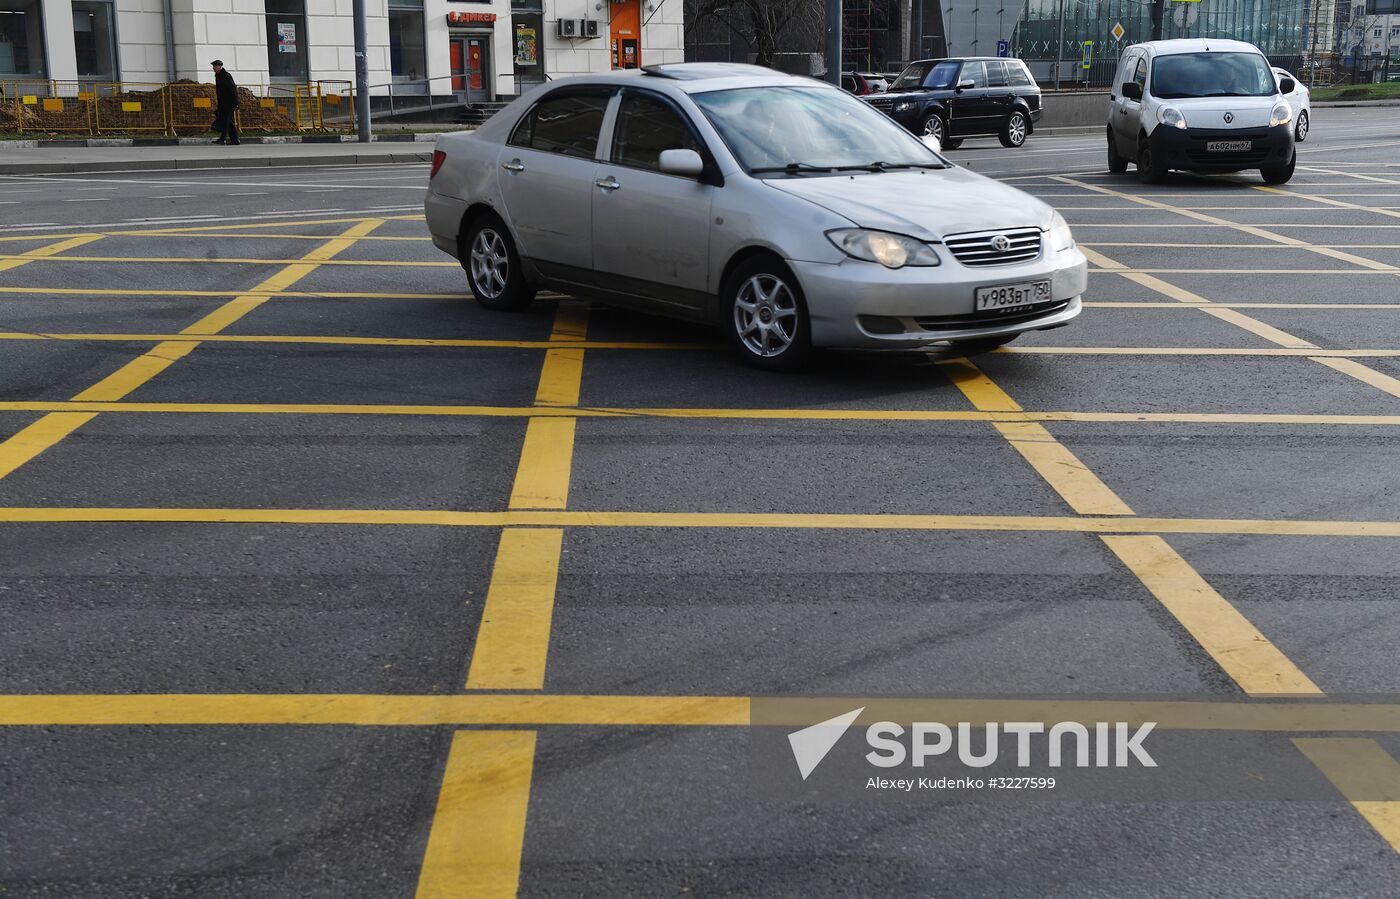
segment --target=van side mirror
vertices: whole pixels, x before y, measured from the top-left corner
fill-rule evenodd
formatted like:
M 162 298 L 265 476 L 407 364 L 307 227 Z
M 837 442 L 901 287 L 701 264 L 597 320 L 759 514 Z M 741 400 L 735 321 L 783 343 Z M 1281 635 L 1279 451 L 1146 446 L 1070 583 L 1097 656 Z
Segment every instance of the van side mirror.
M 672 149 L 661 151 L 659 158 L 659 170 L 664 173 L 686 177 L 698 178 L 703 172 L 704 166 L 702 158 L 696 151 L 689 149 Z
M 1296 83 L 1294 79 L 1289 77 L 1284 77 L 1279 79 L 1279 89 L 1281 94 L 1291 94 L 1296 88 Z
M 1121 86 L 1121 93 L 1124 98 L 1141 101 L 1142 95 L 1142 87 L 1134 81 L 1124 82 Z
M 960 91 L 973 88 L 976 86 L 976 82 L 972 79 L 960 79 L 956 86 L 956 90 L 960 92 Z

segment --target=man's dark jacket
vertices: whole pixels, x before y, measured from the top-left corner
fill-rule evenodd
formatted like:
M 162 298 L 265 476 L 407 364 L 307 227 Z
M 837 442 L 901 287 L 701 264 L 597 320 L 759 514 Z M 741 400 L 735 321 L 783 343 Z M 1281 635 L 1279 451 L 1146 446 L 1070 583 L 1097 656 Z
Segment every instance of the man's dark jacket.
M 239 106 L 239 98 L 236 85 L 230 73 L 225 69 L 216 73 L 216 92 L 218 111 L 231 111 Z

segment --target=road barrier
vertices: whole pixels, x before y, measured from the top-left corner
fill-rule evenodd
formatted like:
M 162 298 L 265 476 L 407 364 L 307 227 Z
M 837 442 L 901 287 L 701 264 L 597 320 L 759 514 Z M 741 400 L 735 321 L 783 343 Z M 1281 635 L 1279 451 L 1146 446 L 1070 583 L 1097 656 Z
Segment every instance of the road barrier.
M 212 132 L 217 99 L 214 84 L 185 81 L 166 84 L 125 82 L 101 83 L 48 80 L 0 81 L 0 132 L 89 134 L 150 133 L 172 136 Z M 322 132 L 355 130 L 353 84 L 347 81 L 319 81 L 301 85 L 240 85 L 237 118 L 240 130 L 263 132 Z

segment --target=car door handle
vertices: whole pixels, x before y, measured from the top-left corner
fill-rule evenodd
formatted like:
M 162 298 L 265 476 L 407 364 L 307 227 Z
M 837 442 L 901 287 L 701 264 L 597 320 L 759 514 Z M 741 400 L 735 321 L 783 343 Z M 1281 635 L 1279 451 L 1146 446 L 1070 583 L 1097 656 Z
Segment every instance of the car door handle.
M 618 189 L 622 186 L 614 177 L 610 176 L 605 179 L 595 180 L 595 186 L 606 191 L 613 191 Z
M 507 163 L 504 163 L 502 167 L 508 171 L 519 172 L 526 170 L 524 164 L 519 159 L 515 159 Z

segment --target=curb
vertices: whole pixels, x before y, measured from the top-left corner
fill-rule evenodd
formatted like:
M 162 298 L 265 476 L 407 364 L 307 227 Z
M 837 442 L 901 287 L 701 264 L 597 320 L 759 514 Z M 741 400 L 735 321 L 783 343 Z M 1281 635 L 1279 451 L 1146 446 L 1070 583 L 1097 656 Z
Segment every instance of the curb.
M 219 168 L 248 168 L 288 166 L 347 165 L 380 165 L 388 163 L 416 163 L 431 162 L 431 150 L 367 154 L 331 154 L 311 156 L 283 156 L 269 155 L 253 157 L 199 158 L 177 159 L 166 158 L 111 160 L 89 160 L 69 162 L 16 162 L 0 161 L 0 174 L 49 174 Z
M 1312 102 L 1311 107 L 1316 108 L 1343 108 L 1366 107 L 1400 107 L 1400 99 L 1383 99 L 1381 100 L 1361 100 L 1347 101 L 1341 100 Z

